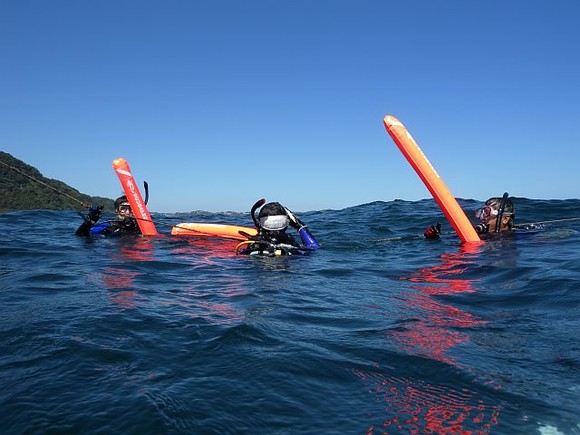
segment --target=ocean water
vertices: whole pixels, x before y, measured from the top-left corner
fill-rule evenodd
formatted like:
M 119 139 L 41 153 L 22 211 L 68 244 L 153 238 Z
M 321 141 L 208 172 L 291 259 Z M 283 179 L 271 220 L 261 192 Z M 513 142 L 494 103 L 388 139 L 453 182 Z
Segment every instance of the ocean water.
M 433 200 L 378 202 L 342 209 L 299 213 L 323 248 L 309 257 L 256 258 L 234 255 L 236 242 L 168 236 L 172 223 L 201 221 L 250 225 L 249 214 L 213 213 L 153 214 L 162 237 L 87 240 L 73 235 L 81 220 L 75 212 L 27 211 L 0 214 L 0 432 L 10 434 L 124 433 L 147 434 L 392 434 L 425 433 L 580 434 L 580 221 L 563 219 L 580 217 L 580 200 L 533 200 L 516 197 L 517 223 L 547 221 L 535 232 L 500 238 L 477 246 L 461 245 Z M 442 240 L 424 241 L 422 230 L 439 221 L 444 224 Z M 475 210 L 481 203 L 463 199 L 464 210 Z

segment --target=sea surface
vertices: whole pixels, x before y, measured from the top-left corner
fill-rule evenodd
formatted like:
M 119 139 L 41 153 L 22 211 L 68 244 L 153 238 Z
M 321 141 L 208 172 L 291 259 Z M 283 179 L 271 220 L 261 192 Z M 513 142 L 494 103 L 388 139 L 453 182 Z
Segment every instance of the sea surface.
M 377 202 L 341 209 L 299 213 L 323 248 L 311 255 L 269 258 L 235 256 L 236 241 L 169 236 L 171 225 L 183 222 L 218 222 L 252 226 L 248 213 L 208 213 L 152 214 L 162 236 L 87 240 L 73 235 L 81 220 L 75 211 L 19 211 L 0 215 L 0 432 L 8 434 L 222 434 L 579 434 L 580 426 L 580 200 L 535 200 L 515 197 L 517 223 L 542 222 L 537 229 L 475 245 L 462 245 L 433 200 Z M 443 236 L 438 242 L 423 239 L 423 229 L 441 221 Z M 470 214 L 482 204 L 478 201 L 461 199 L 460 204 Z

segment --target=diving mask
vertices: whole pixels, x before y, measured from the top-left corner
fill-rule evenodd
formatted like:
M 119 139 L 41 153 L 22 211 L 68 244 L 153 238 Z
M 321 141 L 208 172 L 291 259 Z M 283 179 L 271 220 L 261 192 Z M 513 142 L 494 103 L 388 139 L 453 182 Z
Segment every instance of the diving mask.
M 259 219 L 260 227 L 266 230 L 271 231 L 280 231 L 286 229 L 289 223 L 289 219 L 287 215 L 271 215 L 269 216 L 264 216 Z

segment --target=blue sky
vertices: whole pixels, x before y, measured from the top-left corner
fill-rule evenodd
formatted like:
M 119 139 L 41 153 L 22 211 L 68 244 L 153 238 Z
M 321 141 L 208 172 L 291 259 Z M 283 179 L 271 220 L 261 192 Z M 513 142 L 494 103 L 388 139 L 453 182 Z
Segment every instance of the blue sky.
M 404 123 L 456 197 L 484 200 L 507 191 L 514 196 L 542 199 L 580 198 L 578 169 L 580 136 L 580 2 L 576 0 L 401 1 L 381 0 L 265 0 L 157 1 L 1 0 L 0 7 L 0 149 L 38 168 L 45 176 L 61 180 L 85 193 L 115 198 L 122 190 L 110 163 L 117 157 L 126 157 L 138 182 L 148 181 L 151 190 L 150 209 L 157 212 L 218 211 L 246 211 L 260 197 L 281 202 L 296 211 L 338 209 L 377 200 L 417 200 L 431 196 L 383 128 L 383 116 L 394 115 Z

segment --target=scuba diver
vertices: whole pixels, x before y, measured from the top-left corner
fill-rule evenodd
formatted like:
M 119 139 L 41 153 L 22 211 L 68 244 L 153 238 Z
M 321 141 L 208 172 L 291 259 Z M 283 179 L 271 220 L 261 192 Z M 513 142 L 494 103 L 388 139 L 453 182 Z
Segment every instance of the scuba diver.
M 511 232 L 514 226 L 515 212 L 514 205 L 507 192 L 501 198 L 497 197 L 490 198 L 486 201 L 484 206 L 479 209 L 475 212 L 475 217 L 481 221 L 481 222 L 473 227 L 479 236 L 484 238 L 502 233 Z M 428 227 L 424 232 L 424 236 L 429 239 L 439 239 L 441 224 L 436 225 Z
M 303 222 L 298 218 L 287 208 L 276 202 L 266 203 L 266 199 L 261 199 L 253 205 L 250 213 L 253 221 L 257 229 L 257 235 L 253 236 L 243 233 L 249 240 L 240 243 L 237 247 L 236 252 L 243 255 L 265 255 L 270 256 L 293 255 L 304 255 L 319 248 L 319 245 Z M 298 244 L 292 235 L 285 233 L 289 225 L 296 229 L 301 239 L 302 244 Z M 256 212 L 259 207 L 261 208 L 256 218 Z
M 79 213 L 84 220 L 75 233 L 78 236 L 89 236 L 87 237 L 104 236 L 137 235 L 141 234 L 138 224 L 131 209 L 130 205 L 126 196 L 122 196 L 116 199 L 115 204 L 116 219 L 111 221 L 105 221 L 99 224 L 96 223 L 101 217 L 103 206 L 90 206 L 87 216 Z

